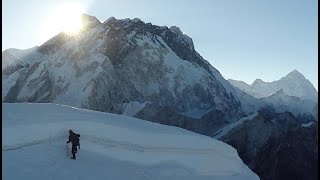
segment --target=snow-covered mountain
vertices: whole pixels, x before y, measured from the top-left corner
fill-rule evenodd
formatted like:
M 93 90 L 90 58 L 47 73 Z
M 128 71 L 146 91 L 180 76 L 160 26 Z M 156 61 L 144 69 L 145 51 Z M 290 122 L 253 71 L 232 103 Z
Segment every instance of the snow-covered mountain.
M 126 116 L 97 112 L 65 106 L 52 104 L 39 104 L 15 103 L 9 104 L 3 103 L 2 125 L 2 173 L 2 179 L 32 179 L 36 180 L 45 179 L 57 179 L 61 180 L 74 179 L 93 179 L 97 180 L 104 179 L 131 180 L 168 179 L 174 180 L 183 179 L 193 179 L 206 180 L 210 179 L 229 180 L 255 180 L 260 179 L 242 161 L 234 148 L 220 141 L 179 128 L 161 125 Z M 66 143 L 68 136 L 68 127 L 81 135 L 80 139 L 81 147 L 78 151 L 76 161 L 70 159 L 67 155 L 70 145 L 67 150 Z
M 279 80 L 271 82 L 264 82 L 264 81 L 260 79 L 256 79 L 251 85 L 249 85 L 242 81 L 239 81 L 230 79 L 228 80 L 233 86 L 237 87 L 243 91 L 257 98 L 267 97 L 273 94 L 279 90 L 282 89 L 284 93 L 290 96 L 293 96 L 298 97 L 304 99 L 308 99 L 317 102 L 318 98 L 318 93 L 317 91 L 309 80 L 304 77 L 299 71 L 295 70 L 293 70 L 293 71 L 284 77 L 283 77 Z
M 16 50 L 12 49 L 6 50 L 2 53 L 3 60 L 2 81 L 2 102 L 50 102 L 101 111 L 128 115 L 150 120 L 157 119 L 160 112 L 169 114 L 158 121 L 169 121 L 173 114 L 189 120 L 194 119 L 206 119 L 208 130 L 197 130 L 205 134 L 210 134 L 214 126 L 234 121 L 243 115 L 241 107 L 240 99 L 232 86 L 220 73 L 198 54 L 193 45 L 192 39 L 186 35 L 177 27 L 156 26 L 149 23 L 145 23 L 139 19 L 116 19 L 112 17 L 102 23 L 93 16 L 83 15 L 86 27 L 78 36 L 71 36 L 61 33 L 52 38 L 39 47 L 35 47 L 29 50 Z M 189 129 L 196 129 L 195 124 Z
M 314 115 L 313 109 L 318 105 L 313 101 L 309 99 L 305 99 L 293 96 L 290 96 L 285 93 L 283 89 L 279 90 L 273 94 L 267 97 L 261 98 L 262 100 L 268 104 L 273 106 L 277 112 L 281 113 L 282 112 L 288 111 L 292 113 L 296 116 L 303 114 L 309 114 Z
M 305 78 L 301 73 L 296 70 L 294 70 L 286 76 L 277 81 L 269 82 L 265 82 L 260 79 L 255 80 L 250 86 L 244 82 L 230 79 L 228 81 L 239 91 L 241 91 L 248 95 L 246 96 L 251 98 L 249 105 L 256 110 L 260 108 L 268 105 L 272 105 L 278 113 L 288 111 L 292 113 L 296 116 L 300 116 L 304 114 L 311 114 L 317 121 L 317 114 L 315 110 L 318 104 L 318 93 L 310 81 Z M 253 100 L 252 101 L 252 97 L 257 99 Z M 242 94 L 238 92 L 237 94 Z

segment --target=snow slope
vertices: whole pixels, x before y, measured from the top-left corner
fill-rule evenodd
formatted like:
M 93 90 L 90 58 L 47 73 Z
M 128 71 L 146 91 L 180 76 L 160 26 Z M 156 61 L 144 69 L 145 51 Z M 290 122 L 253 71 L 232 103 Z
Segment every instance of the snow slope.
M 34 63 L 39 62 L 43 60 L 43 55 L 37 52 L 38 46 L 23 50 L 11 48 L 3 51 L 2 54 L 2 70 L 4 70 L 9 67 L 12 66 L 16 66 L 14 65 L 20 64 L 24 66 L 33 64 Z
M 2 155 L 3 179 L 122 179 L 227 179 L 260 179 L 242 161 L 234 148 L 220 141 L 175 127 L 166 126 L 125 116 L 80 109 L 61 105 L 47 104 L 7 104 L 3 103 L 2 126 Z M 66 140 L 68 127 L 81 134 L 81 148 L 78 152 L 76 161 L 67 158 Z

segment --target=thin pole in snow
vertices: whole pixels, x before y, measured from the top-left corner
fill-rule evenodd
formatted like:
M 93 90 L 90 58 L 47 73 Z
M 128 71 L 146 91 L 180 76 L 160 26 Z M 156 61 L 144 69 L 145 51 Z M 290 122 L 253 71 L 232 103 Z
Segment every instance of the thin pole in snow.
M 68 159 L 68 144 L 66 144 L 67 156 Z

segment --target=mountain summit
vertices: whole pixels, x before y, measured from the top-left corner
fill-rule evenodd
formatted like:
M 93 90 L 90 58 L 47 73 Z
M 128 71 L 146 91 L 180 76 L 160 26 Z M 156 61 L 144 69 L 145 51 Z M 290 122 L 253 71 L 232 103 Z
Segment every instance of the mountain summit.
M 303 74 L 299 72 L 299 71 L 295 69 L 295 70 L 292 71 L 283 78 L 288 78 L 301 79 L 306 80 L 306 79 L 303 75 Z
M 236 92 L 217 70 L 208 63 L 194 48 L 192 39 L 186 35 L 177 27 L 156 26 L 150 23 L 146 23 L 137 18 L 133 19 L 117 19 L 112 17 L 102 23 L 97 18 L 87 15 L 81 16 L 85 23 L 84 30 L 76 36 L 60 33 L 32 51 L 26 56 L 17 56 L 16 51 L 7 51 L 2 52 L 3 62 L 15 62 L 7 65 L 2 71 L 2 78 L 3 82 L 2 97 L 2 102 L 50 102 L 101 111 L 129 115 L 166 124 L 182 127 L 205 134 L 211 134 L 213 128 L 234 120 L 242 115 L 241 104 Z M 201 121 L 195 121 L 191 119 L 201 119 Z
M 318 94 L 318 93 L 310 81 L 305 78 L 302 73 L 301 73 L 297 70 L 293 70 L 293 71 L 289 73 L 284 77 L 276 81 L 270 82 L 265 82 L 260 79 L 256 79 L 251 85 L 249 85 L 244 82 L 229 79 L 228 81 L 234 86 L 237 87 L 247 93 L 257 98 L 267 97 L 273 94 L 279 90 L 280 89 L 282 89 L 284 93 L 288 95 L 310 100 L 317 102 Z

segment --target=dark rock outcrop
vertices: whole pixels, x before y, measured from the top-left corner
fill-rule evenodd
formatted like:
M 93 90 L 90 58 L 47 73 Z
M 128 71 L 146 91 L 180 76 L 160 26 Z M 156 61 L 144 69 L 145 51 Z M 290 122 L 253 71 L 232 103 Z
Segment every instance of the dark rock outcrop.
M 308 127 L 302 126 L 301 122 L 290 113 L 276 113 L 263 110 L 254 119 L 245 122 L 239 126 L 233 129 L 227 134 L 219 139 L 223 141 L 237 149 L 239 155 L 244 162 L 246 164 L 263 180 L 272 180 L 293 179 L 297 180 L 310 179 L 318 179 L 318 123 L 314 120 L 312 125 Z

